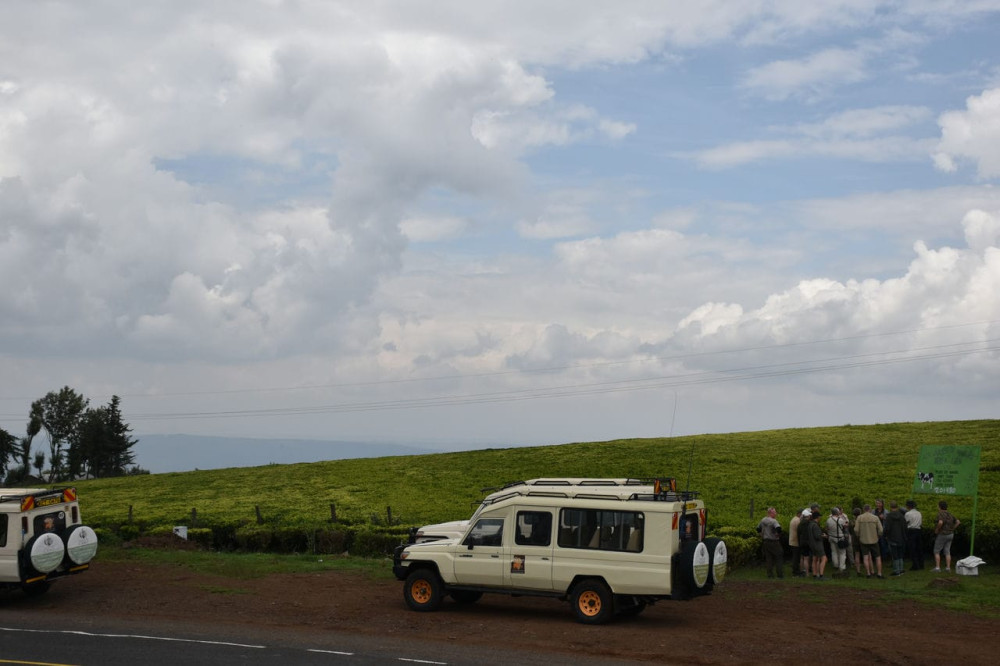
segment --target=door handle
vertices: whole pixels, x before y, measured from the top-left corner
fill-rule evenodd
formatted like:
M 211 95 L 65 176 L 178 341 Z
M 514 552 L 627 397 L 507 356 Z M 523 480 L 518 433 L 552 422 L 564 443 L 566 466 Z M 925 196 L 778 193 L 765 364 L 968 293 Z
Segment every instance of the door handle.
M 470 554 L 461 554 L 457 557 L 464 558 L 471 558 L 474 557 Z
M 498 554 L 493 554 L 492 553 L 491 558 L 495 559 L 499 559 L 500 557 L 500 555 Z

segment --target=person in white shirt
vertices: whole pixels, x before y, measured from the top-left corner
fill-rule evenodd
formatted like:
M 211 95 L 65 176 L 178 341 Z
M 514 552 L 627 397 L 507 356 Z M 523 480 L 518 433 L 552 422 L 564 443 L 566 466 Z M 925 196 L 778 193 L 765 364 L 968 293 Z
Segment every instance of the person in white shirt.
M 906 509 L 905 516 L 907 531 L 907 546 L 911 559 L 911 571 L 923 570 L 924 566 L 924 556 L 921 537 L 922 527 L 922 515 L 913 499 L 906 500 Z

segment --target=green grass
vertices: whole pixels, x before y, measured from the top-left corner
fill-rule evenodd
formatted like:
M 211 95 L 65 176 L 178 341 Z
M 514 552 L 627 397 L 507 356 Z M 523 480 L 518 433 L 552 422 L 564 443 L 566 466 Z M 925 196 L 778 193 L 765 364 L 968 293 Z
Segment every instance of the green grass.
M 84 481 L 77 484 L 85 519 L 92 525 L 114 529 L 127 522 L 131 506 L 134 523 L 143 529 L 193 524 L 192 509 L 196 509 L 198 526 L 255 525 L 258 507 L 265 525 L 309 527 L 327 523 L 333 503 L 340 521 L 353 524 L 385 524 L 389 508 L 395 524 L 416 525 L 468 517 L 484 489 L 514 480 L 545 476 L 636 477 L 675 476 L 681 486 L 700 491 L 709 509 L 710 529 L 728 528 L 748 534 L 768 505 L 777 506 L 782 523 L 798 508 L 817 501 L 823 506 L 850 506 L 853 500 L 872 501 L 877 497 L 902 501 L 909 497 L 921 445 L 981 445 L 980 497 L 1000 497 L 1000 420 L 986 420 L 798 429 L 669 438 L 632 439 L 538 447 L 502 449 L 200 471 Z M 980 501 L 976 536 L 977 555 L 991 548 L 1000 553 L 1000 503 Z M 962 519 L 965 532 L 971 528 L 972 498 L 950 497 L 951 510 Z M 932 518 L 937 497 L 917 496 L 927 519 Z
M 116 545 L 101 547 L 97 560 L 108 562 L 129 562 L 173 566 L 193 571 L 234 579 L 254 579 L 276 574 L 321 573 L 333 570 L 358 572 L 375 579 L 392 579 L 391 560 L 383 559 L 332 555 L 283 555 L 264 553 L 227 553 L 197 550 L 176 550 L 157 548 L 129 547 Z
M 843 588 L 876 593 L 857 597 L 858 604 L 888 606 L 906 600 L 941 608 L 995 619 L 1000 618 L 1000 571 L 990 570 L 989 565 L 983 565 L 978 576 L 960 576 L 953 574 L 936 574 L 926 570 L 918 572 L 908 572 L 899 577 L 888 576 L 883 580 L 852 577 L 844 579 L 831 579 L 819 582 L 811 579 L 787 578 L 780 580 L 766 580 L 764 570 L 759 567 L 746 567 L 729 572 L 727 581 L 758 581 L 767 583 L 777 595 L 798 594 L 801 598 L 823 604 L 822 588 Z

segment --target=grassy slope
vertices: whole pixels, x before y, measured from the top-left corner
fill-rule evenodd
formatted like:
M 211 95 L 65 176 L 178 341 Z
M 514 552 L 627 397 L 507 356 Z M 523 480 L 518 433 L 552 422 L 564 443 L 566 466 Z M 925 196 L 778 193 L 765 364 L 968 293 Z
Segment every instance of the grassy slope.
M 136 522 L 146 526 L 191 525 L 191 510 L 196 507 L 201 525 L 253 522 L 257 505 L 267 523 L 287 525 L 319 524 L 330 517 L 329 504 L 335 503 L 339 519 L 356 523 L 385 518 L 389 506 L 396 522 L 422 524 L 467 517 L 483 488 L 514 480 L 545 476 L 638 477 L 675 476 L 684 488 L 690 467 L 690 488 L 701 492 L 709 508 L 711 527 L 745 528 L 755 525 L 767 505 L 775 504 L 784 522 L 796 508 L 815 501 L 824 506 L 850 505 L 854 497 L 868 502 L 880 497 L 902 501 L 909 497 L 921 444 L 982 446 L 977 542 L 988 533 L 1000 533 L 1000 441 L 1000 420 L 796 429 L 655 439 L 634 439 L 528 448 L 498 449 L 439 454 L 202 471 L 78 482 L 85 519 L 96 526 L 114 527 L 126 521 L 132 505 Z M 971 527 L 972 498 L 949 497 L 952 511 Z M 917 496 L 926 520 L 934 516 L 937 496 Z

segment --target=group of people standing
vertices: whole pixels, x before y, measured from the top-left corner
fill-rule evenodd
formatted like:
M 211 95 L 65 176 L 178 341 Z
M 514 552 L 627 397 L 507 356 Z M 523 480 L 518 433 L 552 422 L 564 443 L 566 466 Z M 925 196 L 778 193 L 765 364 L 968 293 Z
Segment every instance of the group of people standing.
M 887 511 L 884 500 L 878 499 L 873 507 L 867 504 L 852 510 L 853 519 L 838 507 L 833 507 L 825 517 L 818 503 L 797 512 L 789 524 L 787 541 L 791 551 L 792 576 L 825 580 L 827 564 L 833 569 L 832 577 L 848 577 L 850 568 L 854 568 L 859 576 L 883 578 L 883 563 L 891 564 L 893 577 L 904 574 L 906 554 L 911 558 L 911 571 L 924 569 L 924 550 L 922 546 L 923 517 L 914 500 L 908 500 L 903 508 L 892 500 Z M 782 530 L 775 507 L 767 507 L 767 515 L 758 523 L 757 530 L 761 537 L 768 578 L 784 578 L 784 547 L 782 541 Z M 951 543 L 960 521 L 947 510 L 947 501 L 941 500 L 935 527 L 935 540 L 933 550 L 935 565 L 933 572 L 941 572 L 941 558 L 945 559 L 944 571 L 951 571 Z

